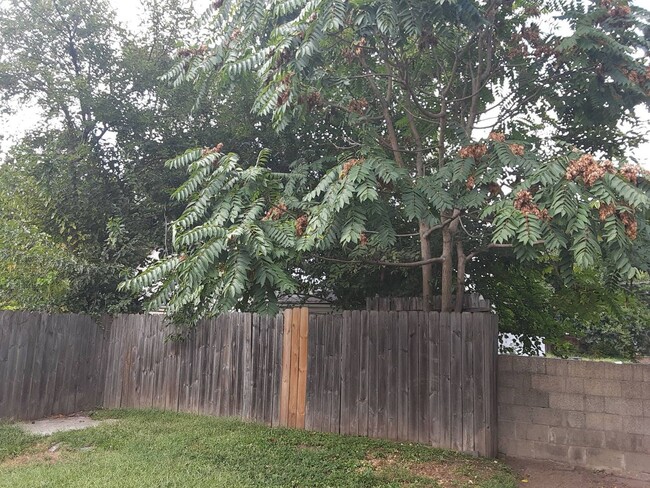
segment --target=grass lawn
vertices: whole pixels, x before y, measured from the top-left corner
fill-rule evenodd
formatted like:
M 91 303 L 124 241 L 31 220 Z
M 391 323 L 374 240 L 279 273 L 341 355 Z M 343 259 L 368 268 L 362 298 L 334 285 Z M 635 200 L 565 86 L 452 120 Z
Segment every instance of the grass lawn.
M 516 488 L 515 478 L 503 465 L 493 460 L 475 459 L 421 445 L 268 427 L 227 419 L 156 411 L 109 410 L 95 412 L 95 419 L 116 418 L 116 422 L 78 431 L 61 432 L 47 437 L 36 437 L 25 434 L 10 424 L 0 424 L 0 487 L 188 487 L 357 487 L 374 486 L 393 487 L 406 486 Z M 55 453 L 48 448 L 60 444 Z

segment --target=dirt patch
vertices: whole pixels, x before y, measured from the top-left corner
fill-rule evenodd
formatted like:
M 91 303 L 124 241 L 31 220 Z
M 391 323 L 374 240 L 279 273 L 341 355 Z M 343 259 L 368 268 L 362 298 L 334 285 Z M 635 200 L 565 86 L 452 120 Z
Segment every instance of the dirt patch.
M 496 474 L 494 469 L 484 461 L 463 459 L 449 459 L 442 461 L 433 461 L 415 464 L 408 466 L 409 471 L 416 475 L 433 479 L 442 487 L 450 487 L 463 486 L 477 484 L 481 481 L 490 478 Z
M 33 448 L 33 449 L 26 453 L 6 459 L 0 463 L 0 467 L 17 467 L 35 463 L 42 464 L 54 464 L 60 459 L 61 453 L 59 449 L 53 452 L 50 450 L 50 446 L 43 444 L 39 444 Z
M 464 486 L 470 486 L 490 478 L 496 474 L 495 470 L 486 461 L 460 458 L 450 458 L 442 460 L 435 460 L 424 462 L 409 462 L 392 453 L 385 456 L 376 456 L 372 454 L 367 454 L 364 466 L 370 466 L 375 471 L 380 472 L 389 470 L 396 467 L 401 468 L 410 474 L 422 478 L 427 478 L 433 480 L 442 488 Z
M 505 458 L 505 462 L 517 474 L 520 487 L 535 488 L 644 488 L 650 487 L 650 482 L 627 479 L 601 472 L 545 461 L 529 460 L 510 458 Z
M 83 429 L 98 426 L 103 424 L 116 422 L 116 420 L 101 420 L 103 421 L 94 420 L 85 415 L 78 414 L 71 416 L 59 416 L 46 419 L 28 422 L 17 423 L 16 426 L 29 433 L 39 435 L 50 435 L 56 432 Z

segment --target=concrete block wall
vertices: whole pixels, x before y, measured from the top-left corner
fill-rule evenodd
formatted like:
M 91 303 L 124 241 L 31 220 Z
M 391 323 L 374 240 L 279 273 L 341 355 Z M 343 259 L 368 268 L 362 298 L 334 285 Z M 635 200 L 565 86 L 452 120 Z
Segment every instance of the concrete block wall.
M 498 358 L 498 448 L 501 455 L 549 460 L 596 469 L 601 469 L 650 482 L 650 364 L 624 364 L 531 357 L 504 356 Z

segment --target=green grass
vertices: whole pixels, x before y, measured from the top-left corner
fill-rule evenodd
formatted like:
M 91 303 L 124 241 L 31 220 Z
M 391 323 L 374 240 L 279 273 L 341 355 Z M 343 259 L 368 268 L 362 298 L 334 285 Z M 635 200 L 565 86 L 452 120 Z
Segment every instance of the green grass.
M 401 486 L 511 488 L 516 487 L 515 479 L 508 469 L 496 461 L 471 458 L 422 445 L 267 427 L 228 419 L 154 411 L 111 410 L 95 412 L 96 419 L 118 418 L 117 422 L 83 430 L 58 433 L 47 437 L 31 437 L 8 425 L 0 425 L 0 487 L 223 487 L 397 487 Z M 47 449 L 58 442 L 61 447 L 55 454 Z

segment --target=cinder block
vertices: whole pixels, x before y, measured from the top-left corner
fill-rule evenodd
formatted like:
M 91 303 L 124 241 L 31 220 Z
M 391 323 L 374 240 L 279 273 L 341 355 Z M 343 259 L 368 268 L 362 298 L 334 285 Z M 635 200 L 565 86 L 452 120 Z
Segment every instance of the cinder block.
M 586 428 L 586 414 L 582 412 L 567 411 L 563 413 L 563 425 L 572 428 Z
M 531 423 L 531 407 L 524 406 L 518 405 L 498 405 L 498 420 L 507 420 L 520 422 L 527 423 Z
M 547 375 L 533 374 L 531 377 L 531 388 L 547 392 L 553 391 L 556 392 L 565 392 L 566 378 L 558 376 L 551 376 Z
M 526 372 L 521 373 L 514 373 L 513 378 L 513 386 L 518 393 L 520 393 L 531 389 L 531 374 Z
M 620 381 L 626 379 L 627 366 L 632 366 L 625 364 L 617 364 L 609 362 L 593 362 L 594 367 L 591 370 L 590 378 L 616 380 Z
M 498 423 L 498 434 L 499 438 L 508 439 L 516 439 L 516 423 L 511 421 L 499 420 Z
M 538 357 L 532 357 L 514 356 L 512 359 L 512 370 L 515 372 L 520 372 L 539 373 L 546 374 L 546 359 Z
M 643 445 L 642 452 L 646 453 L 650 453 L 650 436 L 646 435 L 642 435 L 642 443 Z
M 637 381 L 641 382 L 644 381 L 644 371 L 650 371 L 650 367 L 645 364 L 626 364 L 620 366 L 624 366 L 625 376 L 624 374 L 624 379 L 628 381 Z
M 567 410 L 582 411 L 584 408 L 584 397 L 580 395 L 564 393 L 560 393 L 550 392 L 549 395 L 549 407 Z
M 638 365 L 643 374 L 643 381 L 647 383 L 650 383 L 650 364 L 644 364 L 642 365 Z
M 640 417 L 644 415 L 643 402 L 641 399 L 617 398 L 606 397 L 604 401 L 605 412 L 613 414 L 631 416 L 638 416 Z
M 589 395 L 585 395 L 584 400 L 585 398 L 585 406 L 584 408 L 585 412 L 605 412 L 605 397 Z
M 544 443 L 539 442 L 535 442 L 534 445 L 535 457 L 539 459 L 555 460 L 556 461 L 566 462 L 569 454 L 569 446 L 565 445 Z
M 569 444 L 569 429 L 562 427 L 549 427 L 548 432 L 548 439 L 549 443 L 554 444 Z
M 499 454 L 500 453 L 507 456 L 526 458 L 535 458 L 534 443 L 526 440 L 513 439 L 509 439 L 504 443 L 499 442 L 498 447 Z
M 579 429 L 570 429 L 567 431 L 568 435 L 567 443 L 570 445 L 598 448 L 603 448 L 605 445 L 605 432 L 602 431 Z
M 627 452 L 650 453 L 650 442 L 646 444 L 645 439 L 650 437 L 637 434 L 613 431 L 608 431 L 604 433 L 605 437 L 605 441 L 603 447 L 623 452 Z
M 621 431 L 623 427 L 623 417 L 616 415 L 601 413 L 586 413 L 586 425 L 587 429 L 613 431 Z
M 515 393 L 514 404 L 526 405 L 532 407 L 549 407 L 549 394 L 548 392 L 532 389 L 521 391 Z
M 498 387 L 514 387 L 514 376 L 515 374 L 511 371 L 498 371 L 497 382 Z
M 624 453 L 624 467 L 626 471 L 637 473 L 650 473 L 650 455 L 646 454 L 636 453 Z
M 584 394 L 584 378 L 574 377 L 567 377 L 565 381 L 565 392 L 569 393 L 580 394 Z
M 596 469 L 611 469 L 620 470 L 624 468 L 624 453 L 617 451 L 607 449 L 593 448 L 586 448 L 586 465 Z
M 525 426 L 525 429 L 520 429 L 525 431 L 525 438 L 532 441 L 544 442 L 548 442 L 549 438 L 549 428 L 548 426 L 532 424 L 529 424 Z M 521 438 L 521 435 L 519 427 L 524 424 L 517 425 L 517 431 L 516 433 L 518 438 Z
M 547 358 L 546 363 L 546 374 L 550 375 L 566 377 L 568 376 L 568 367 L 569 361 L 561 359 L 553 358 Z
M 563 416 L 564 412 L 560 410 L 548 408 L 534 407 L 531 410 L 531 418 L 533 423 L 536 424 L 551 426 L 561 426 L 563 423 Z
M 650 437 L 650 418 L 636 417 L 624 417 L 622 420 L 622 430 L 627 433 L 633 433 L 645 435 Z
M 636 399 L 643 398 L 643 382 L 637 381 L 621 381 L 621 396 L 624 398 L 634 398 Z
M 497 400 L 499 404 L 506 404 L 511 405 L 515 403 L 515 392 L 514 388 L 505 387 L 499 386 L 497 390 Z
M 599 379 L 590 379 L 585 381 L 584 385 L 585 389 L 585 394 L 604 396 L 621 397 L 621 386 L 620 381 Z
M 643 411 L 643 416 L 646 417 L 650 418 L 650 400 L 644 400 L 643 403 L 644 413 Z
M 642 398 L 646 399 L 650 399 L 650 381 L 644 381 L 641 386 L 642 396 Z
M 590 368 L 590 362 L 586 361 L 579 361 L 575 360 L 568 363 L 568 368 L 567 375 L 570 377 L 579 377 L 586 378 L 590 377 L 591 373 Z
M 568 459 L 570 464 L 580 465 L 584 465 L 586 462 L 586 448 L 579 446 L 570 446 L 568 450 Z
M 498 358 L 497 362 L 498 372 L 499 374 L 503 372 L 510 371 L 512 371 L 512 360 L 513 356 L 509 355 L 499 355 Z

